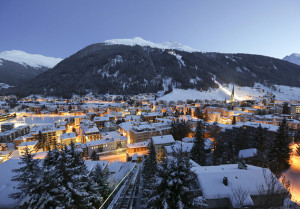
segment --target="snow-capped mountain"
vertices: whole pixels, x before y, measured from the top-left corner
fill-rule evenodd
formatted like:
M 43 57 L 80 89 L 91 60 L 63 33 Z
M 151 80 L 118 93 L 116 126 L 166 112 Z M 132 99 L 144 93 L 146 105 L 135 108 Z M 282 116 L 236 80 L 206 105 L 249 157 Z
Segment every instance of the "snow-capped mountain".
M 18 85 L 29 79 L 33 78 L 49 69 L 53 67 L 63 59 L 59 58 L 47 57 L 42 55 L 36 54 L 29 54 L 25 52 L 17 50 L 8 51 L 0 52 L 0 83 L 4 83 L 9 85 L 14 86 Z
M 44 68 L 44 67 L 48 68 L 52 68 L 62 60 L 61 58 L 47 57 L 42 55 L 36 54 L 30 54 L 23 51 L 15 50 L 10 50 L 12 51 L 8 51 L 0 52 L 0 59 L 6 60 L 18 63 L 25 66 L 28 66 L 36 68 Z
M 193 52 L 199 52 L 199 50 L 194 49 L 190 47 L 177 42 L 171 41 L 164 42 L 160 43 L 154 43 L 150 41 L 145 40 L 139 37 L 135 37 L 131 39 L 116 39 L 108 40 L 104 41 L 105 44 L 110 45 L 123 45 L 134 46 L 136 45 L 149 47 L 154 48 L 163 49 L 163 50 L 167 49 L 171 49 L 180 51 Z
M 275 84 L 280 85 L 300 87 L 300 66 L 278 59 L 259 55 L 241 54 L 203 53 L 186 46 L 173 42 L 166 42 L 158 44 L 138 38 L 132 39 L 115 39 L 95 44 L 88 46 L 67 58 L 62 61 L 51 70 L 45 72 L 35 78 L 29 82 L 12 89 L 7 89 L 8 93 L 18 94 L 20 96 L 26 96 L 30 94 L 44 94 L 69 97 L 73 94 L 85 94 L 89 92 L 103 94 L 107 93 L 114 94 L 133 94 L 164 91 L 169 93 L 173 89 L 184 89 L 209 90 L 213 91 L 217 86 L 233 83 L 239 86 L 246 86 L 253 87 L 257 82 L 269 87 Z
M 294 53 L 290 55 L 283 58 L 283 60 L 290 62 L 295 64 L 300 65 L 300 54 Z

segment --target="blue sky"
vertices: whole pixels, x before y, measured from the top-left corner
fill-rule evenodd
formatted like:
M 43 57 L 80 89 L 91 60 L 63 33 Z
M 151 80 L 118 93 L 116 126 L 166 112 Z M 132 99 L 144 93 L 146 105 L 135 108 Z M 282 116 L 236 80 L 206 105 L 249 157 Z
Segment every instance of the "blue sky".
M 90 44 L 101 42 L 108 39 L 141 37 L 154 42 L 176 41 L 200 50 L 206 52 L 248 53 L 265 55 L 280 58 L 292 53 L 300 53 L 300 0 L 191 0 L 187 1 L 153 0 L 149 1 L 139 0 L 47 0 L 0 0 L 0 51 L 10 50 L 14 49 L 56 57 L 67 57 L 86 46 Z

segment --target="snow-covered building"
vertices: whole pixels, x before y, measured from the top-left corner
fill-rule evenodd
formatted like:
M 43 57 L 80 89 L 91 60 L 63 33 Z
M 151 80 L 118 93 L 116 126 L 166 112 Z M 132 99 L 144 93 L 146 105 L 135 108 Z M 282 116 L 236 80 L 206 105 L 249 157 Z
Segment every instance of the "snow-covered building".
M 162 136 L 153 136 L 152 138 L 152 142 L 155 148 L 156 154 L 156 159 L 159 161 L 161 161 L 165 155 L 164 146 L 168 146 L 174 144 L 175 142 L 175 141 L 172 135 L 166 135 Z
M 165 122 L 159 123 L 155 123 L 141 122 L 141 123 L 134 125 L 129 129 L 129 134 L 130 142 L 133 143 L 139 142 L 146 141 L 152 137 L 153 136 L 157 136 L 170 134 L 171 129 L 171 125 L 168 123 L 163 123 Z
M 117 134 L 113 135 L 103 135 L 103 137 L 102 139 L 90 141 L 86 142 L 88 156 L 90 157 L 92 154 L 94 150 L 96 153 L 109 152 L 115 151 L 119 149 L 126 149 L 127 143 L 127 138 L 124 136 L 119 135 L 116 131 L 115 133 Z
M 131 156 L 134 154 L 142 155 L 147 154 L 148 150 L 149 140 L 148 141 L 140 142 L 132 144 L 127 144 L 127 153 L 130 157 Z
M 214 208 L 218 209 L 223 208 L 228 208 L 232 209 L 239 208 L 281 207 L 284 205 L 284 201 L 288 194 L 288 192 L 285 188 L 271 172 L 269 169 L 248 165 L 246 169 L 240 169 L 237 164 L 231 164 L 216 166 L 200 166 L 193 162 L 193 169 L 197 175 L 197 179 L 203 193 L 203 196 L 207 199 L 208 208 Z
M 68 145 L 66 146 L 70 145 L 71 141 L 73 141 L 73 143 L 76 143 L 76 136 L 75 132 L 70 132 L 72 133 L 65 133 L 60 136 L 60 142 L 63 144 Z
M 26 151 L 26 147 L 30 153 L 34 153 L 37 152 L 38 148 L 38 141 L 27 141 L 29 142 L 25 142 L 21 143 L 18 147 L 19 153 L 19 155 L 24 155 Z

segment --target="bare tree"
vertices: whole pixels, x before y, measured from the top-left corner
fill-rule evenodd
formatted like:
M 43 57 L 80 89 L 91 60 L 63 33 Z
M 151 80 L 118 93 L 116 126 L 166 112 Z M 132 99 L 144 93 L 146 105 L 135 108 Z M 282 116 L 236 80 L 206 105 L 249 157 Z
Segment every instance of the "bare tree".
M 289 192 L 288 191 L 280 182 L 268 169 L 264 168 L 263 169 L 263 174 L 265 183 L 257 186 L 257 188 L 259 192 L 259 202 L 260 208 L 265 209 L 275 208 L 279 208 L 283 205 L 284 199 L 288 196 Z
M 231 188 L 232 192 L 232 203 L 233 203 L 235 208 L 243 208 L 245 205 L 246 207 L 245 202 L 246 199 L 248 195 L 249 197 L 249 195 L 248 191 L 245 191 L 242 186 L 237 186 L 239 187 L 233 187 Z

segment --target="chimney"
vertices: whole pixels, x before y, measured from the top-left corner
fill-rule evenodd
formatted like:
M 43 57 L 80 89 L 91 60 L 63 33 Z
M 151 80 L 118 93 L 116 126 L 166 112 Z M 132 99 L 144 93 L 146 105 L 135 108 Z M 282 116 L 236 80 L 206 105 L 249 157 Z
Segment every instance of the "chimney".
M 238 168 L 241 169 L 247 170 L 247 166 L 245 162 L 246 161 L 242 159 L 238 161 Z
M 223 184 L 226 186 L 228 186 L 228 178 L 225 176 L 223 179 Z

